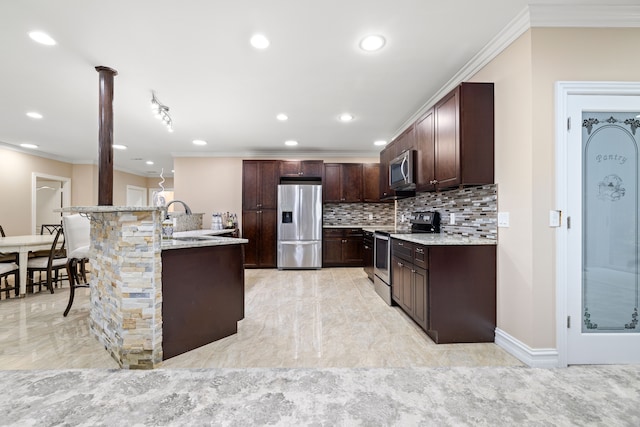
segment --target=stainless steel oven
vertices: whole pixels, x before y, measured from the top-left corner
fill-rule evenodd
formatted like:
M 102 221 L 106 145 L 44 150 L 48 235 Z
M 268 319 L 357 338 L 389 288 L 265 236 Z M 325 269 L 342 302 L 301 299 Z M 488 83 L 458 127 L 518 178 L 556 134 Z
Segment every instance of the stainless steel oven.
M 391 298 L 390 263 L 390 257 L 391 247 L 388 233 L 380 232 L 376 231 L 374 235 L 374 287 L 376 291 L 387 304 L 392 305 Z

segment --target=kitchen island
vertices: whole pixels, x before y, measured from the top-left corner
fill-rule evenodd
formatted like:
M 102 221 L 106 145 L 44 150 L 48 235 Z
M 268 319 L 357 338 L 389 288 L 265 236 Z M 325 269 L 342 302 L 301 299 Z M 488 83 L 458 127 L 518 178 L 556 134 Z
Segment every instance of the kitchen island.
M 150 207 L 133 207 L 93 206 L 65 208 L 65 211 L 76 212 L 89 217 L 91 221 L 91 264 L 90 327 L 92 332 L 122 368 L 139 369 L 151 369 L 160 365 L 163 360 L 234 333 L 237 322 L 244 316 L 244 294 L 243 245 L 248 240 L 214 236 L 202 236 L 203 231 L 176 233 L 175 239 L 161 239 L 162 208 Z M 169 351 L 164 355 L 165 345 Z

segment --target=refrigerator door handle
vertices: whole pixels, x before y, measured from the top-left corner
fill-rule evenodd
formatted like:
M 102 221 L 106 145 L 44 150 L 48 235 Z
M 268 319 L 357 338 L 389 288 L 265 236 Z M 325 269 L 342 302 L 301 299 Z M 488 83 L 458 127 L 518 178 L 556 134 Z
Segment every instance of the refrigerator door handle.
M 280 241 L 281 244 L 286 244 L 305 245 L 313 245 L 318 243 L 318 241 Z

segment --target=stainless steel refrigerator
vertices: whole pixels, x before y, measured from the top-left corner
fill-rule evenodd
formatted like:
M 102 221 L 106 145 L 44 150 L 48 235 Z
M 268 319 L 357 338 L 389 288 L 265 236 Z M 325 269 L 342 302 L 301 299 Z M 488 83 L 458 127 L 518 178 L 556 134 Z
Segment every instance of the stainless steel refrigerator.
M 318 184 L 280 184 L 278 188 L 278 202 L 277 263 L 278 269 L 317 269 L 322 267 L 322 186 Z

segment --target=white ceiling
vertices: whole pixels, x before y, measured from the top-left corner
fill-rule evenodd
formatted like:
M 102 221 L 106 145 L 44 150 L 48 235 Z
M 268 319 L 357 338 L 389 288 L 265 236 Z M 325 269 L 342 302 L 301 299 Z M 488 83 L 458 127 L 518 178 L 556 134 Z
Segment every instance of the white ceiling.
M 148 176 L 157 176 L 162 168 L 170 177 L 174 156 L 240 156 L 251 157 L 376 156 L 380 149 L 372 142 L 391 139 L 410 118 L 489 42 L 527 7 L 528 0 L 320 0 L 169 1 L 165 0 L 0 0 L 0 145 L 14 148 L 25 142 L 37 144 L 39 154 L 74 163 L 97 163 L 98 142 L 98 64 L 118 70 L 114 86 L 114 143 L 129 146 L 127 151 L 114 151 L 115 168 Z M 175 130 L 172 134 L 150 113 L 151 90 L 169 107 Z M 365 53 L 357 47 L 362 36 L 372 33 L 385 35 L 387 43 L 380 52 Z M 44 30 L 58 42 L 50 48 L 33 42 L 26 33 L 33 30 Z M 250 46 L 249 37 L 259 31 L 271 40 L 270 48 L 260 51 Z M 339 123 L 337 115 L 348 111 L 356 117 L 351 123 Z M 38 121 L 25 116 L 28 111 L 38 111 L 45 117 Z M 209 141 L 205 148 L 192 145 L 194 138 Z M 298 147 L 284 147 L 285 139 L 299 140 Z M 275 120 L 278 113 L 288 113 L 288 122 Z

